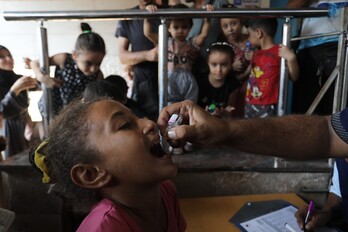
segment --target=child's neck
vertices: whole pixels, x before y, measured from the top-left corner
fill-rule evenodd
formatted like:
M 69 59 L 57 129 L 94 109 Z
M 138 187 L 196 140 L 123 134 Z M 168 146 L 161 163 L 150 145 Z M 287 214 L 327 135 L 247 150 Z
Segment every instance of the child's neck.
M 185 40 L 181 40 L 173 38 L 175 42 L 177 45 L 181 45 L 187 41 Z
M 274 45 L 275 47 L 275 44 L 273 38 L 267 37 L 262 39 L 261 38 L 260 49 L 262 50 L 266 50 L 272 48 Z
M 216 79 L 214 75 L 210 73 L 208 79 L 209 77 L 209 81 L 211 85 L 215 88 L 219 88 L 220 87 L 224 84 L 225 80 L 225 78 L 221 79 Z
M 160 184 L 148 187 L 147 189 L 127 186 L 126 188 L 120 188 L 120 186 L 116 186 L 117 190 L 114 188 L 104 189 L 102 192 L 102 196 L 111 200 L 116 204 L 122 207 L 127 213 L 136 223 L 144 231 L 166 231 L 167 224 L 167 215 L 165 207 L 162 200 L 161 195 Z
M 227 41 L 228 43 L 241 49 L 243 49 L 245 46 L 245 44 L 247 40 L 247 36 L 243 34 L 241 34 L 241 35 L 237 37 L 237 38 L 233 40 L 229 40 Z

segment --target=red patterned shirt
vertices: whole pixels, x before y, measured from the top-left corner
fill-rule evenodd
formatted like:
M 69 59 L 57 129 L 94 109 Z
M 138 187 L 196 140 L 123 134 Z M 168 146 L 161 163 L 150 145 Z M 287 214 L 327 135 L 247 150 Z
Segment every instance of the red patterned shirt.
M 246 98 L 247 102 L 254 105 L 264 105 L 277 104 L 278 100 L 279 85 L 280 71 L 280 63 L 281 59 L 278 54 L 279 49 L 279 45 L 276 45 L 271 48 L 264 50 L 259 50 L 254 52 L 253 57 L 251 61 L 251 65 L 252 69 L 248 82 Z

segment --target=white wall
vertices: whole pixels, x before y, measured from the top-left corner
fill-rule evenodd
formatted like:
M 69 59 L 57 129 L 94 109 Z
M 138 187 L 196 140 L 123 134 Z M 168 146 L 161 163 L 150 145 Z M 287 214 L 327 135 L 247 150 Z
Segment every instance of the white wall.
M 6 46 L 11 52 L 15 61 L 15 72 L 23 74 L 31 74 L 28 70 L 24 70 L 23 66 L 22 57 L 29 57 L 35 59 L 39 57 L 38 40 L 38 29 L 41 23 L 34 21 L 5 21 L 2 15 L 3 11 L 58 11 L 81 10 L 99 10 L 126 9 L 134 6 L 138 4 L 138 0 L 58 0 L 21 0 L 17 1 L 11 0 L 0 0 L 0 44 Z M 71 52 L 74 46 L 77 36 L 81 33 L 79 21 L 48 21 L 43 24 L 47 28 L 48 36 L 49 55 L 53 55 L 62 52 Z M 104 39 L 106 44 L 107 52 L 101 67 L 102 70 L 105 75 L 122 73 L 122 69 L 117 57 L 117 38 L 114 36 L 117 20 L 112 20 L 108 21 L 88 21 L 93 30 L 101 35 Z

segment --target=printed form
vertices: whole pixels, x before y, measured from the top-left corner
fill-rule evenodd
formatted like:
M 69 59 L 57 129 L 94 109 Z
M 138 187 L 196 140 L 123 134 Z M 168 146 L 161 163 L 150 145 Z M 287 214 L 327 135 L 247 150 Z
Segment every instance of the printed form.
M 301 230 L 297 223 L 296 219 L 294 215 L 297 210 L 296 207 L 290 205 L 281 209 L 261 216 L 244 222 L 240 224 L 247 232 L 292 232 L 285 227 L 286 222 L 289 226 L 291 226 L 293 230 L 297 232 L 301 232 Z

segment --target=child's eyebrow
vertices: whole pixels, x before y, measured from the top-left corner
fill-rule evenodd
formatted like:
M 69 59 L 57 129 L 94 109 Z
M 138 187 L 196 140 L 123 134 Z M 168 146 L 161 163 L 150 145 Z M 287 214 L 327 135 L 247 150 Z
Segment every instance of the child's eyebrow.
M 114 112 L 111 117 L 110 120 L 110 122 L 117 119 L 117 118 L 125 115 L 126 114 L 122 111 L 116 111 L 118 112 Z

